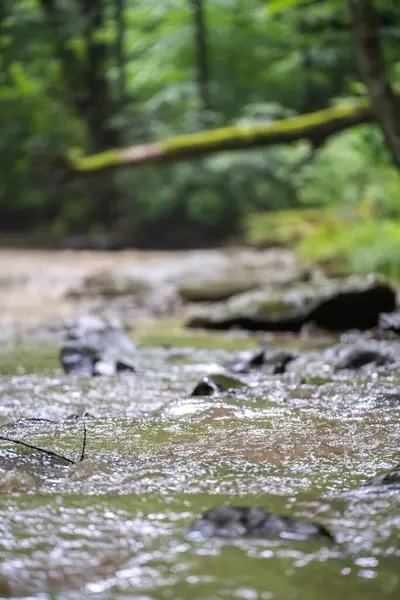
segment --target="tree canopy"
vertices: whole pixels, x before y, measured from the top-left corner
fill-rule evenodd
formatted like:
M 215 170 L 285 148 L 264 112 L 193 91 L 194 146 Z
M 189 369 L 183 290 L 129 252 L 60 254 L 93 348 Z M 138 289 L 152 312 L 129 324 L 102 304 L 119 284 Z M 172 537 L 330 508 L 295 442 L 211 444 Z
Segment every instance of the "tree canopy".
M 169 227 L 198 226 L 216 239 L 234 233 L 246 215 L 260 211 L 318 205 L 369 202 L 392 215 L 399 190 L 398 171 L 400 164 L 399 100 L 396 91 L 400 75 L 400 5 L 390 0 L 270 0 L 106 0 L 5 0 L 0 7 L 0 102 L 3 119 L 1 138 L 0 229 L 38 229 L 56 237 L 71 233 L 120 231 L 139 244 Z M 119 169 L 115 166 L 148 164 L 145 169 Z

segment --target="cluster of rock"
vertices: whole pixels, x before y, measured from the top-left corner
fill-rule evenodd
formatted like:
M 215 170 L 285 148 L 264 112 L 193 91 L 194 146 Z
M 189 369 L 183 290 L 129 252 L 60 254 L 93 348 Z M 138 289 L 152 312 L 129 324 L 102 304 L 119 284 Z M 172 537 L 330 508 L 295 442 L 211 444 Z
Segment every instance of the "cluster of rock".
M 290 284 L 281 288 L 265 287 L 256 291 L 236 295 L 224 302 L 204 305 L 194 309 L 186 327 L 213 330 L 226 330 L 238 328 L 250 331 L 299 332 L 305 325 L 310 324 L 329 331 L 343 331 L 354 329 L 364 331 L 379 326 L 381 317 L 395 310 L 396 304 L 396 292 L 389 284 L 370 278 L 349 277 L 341 280 L 322 280 L 318 282 Z M 382 324 L 394 322 L 386 317 Z
M 378 328 L 380 332 L 397 336 L 400 331 L 400 317 L 396 311 L 396 291 L 389 284 L 370 278 L 349 277 L 344 279 L 307 281 L 307 274 L 299 275 L 298 268 L 286 251 L 276 254 L 273 263 L 269 252 L 267 257 L 250 250 L 248 255 L 240 255 L 241 263 L 235 262 L 235 256 L 211 253 L 203 265 L 202 276 L 192 274 L 190 256 L 186 268 L 179 259 L 179 275 L 170 267 L 160 271 L 159 278 L 153 286 L 141 274 L 117 273 L 103 273 L 85 280 L 82 290 L 74 292 L 75 297 L 91 295 L 107 298 L 135 296 L 136 304 L 154 303 L 158 290 L 162 289 L 174 307 L 186 304 L 190 306 L 190 315 L 186 323 L 186 327 L 219 330 L 238 328 L 250 331 L 298 332 L 307 324 L 335 332 L 354 330 L 364 331 Z M 118 328 L 97 318 L 87 317 L 79 320 L 66 330 L 60 356 L 65 373 L 73 375 L 113 375 L 120 371 L 135 371 L 136 345 Z M 334 536 L 322 525 L 268 512 L 259 507 L 221 506 L 208 511 L 193 524 L 189 531 L 190 535 L 231 537 L 278 537 L 290 540 L 317 538 L 334 542 Z M 207 396 L 226 392 L 233 393 L 247 385 L 239 376 L 255 369 L 262 369 L 270 375 L 282 375 L 296 362 L 297 354 L 275 347 L 263 347 L 242 354 L 219 372 L 201 379 L 193 389 L 191 396 Z M 375 342 L 362 341 L 352 344 L 341 344 L 331 352 L 333 370 L 397 369 L 400 364 L 400 356 Z M 400 470 L 399 465 L 390 471 L 377 476 L 367 483 L 373 485 L 400 485 Z M 207 272 L 214 267 L 214 276 L 207 279 Z
M 334 540 L 332 534 L 322 525 L 268 512 L 261 508 L 257 507 L 229 506 L 220 506 L 206 512 L 202 517 L 197 520 L 189 530 L 189 535 L 200 535 L 204 537 L 218 536 L 231 538 L 236 537 L 274 538 L 278 537 L 289 540 L 303 540 L 315 538 L 320 538 L 330 541 Z
M 86 316 L 79 319 L 74 323 L 66 327 L 60 354 L 60 360 L 65 372 L 72 375 L 90 376 L 97 375 L 113 375 L 119 372 L 134 372 L 134 362 L 136 347 L 133 341 L 119 328 L 95 316 Z

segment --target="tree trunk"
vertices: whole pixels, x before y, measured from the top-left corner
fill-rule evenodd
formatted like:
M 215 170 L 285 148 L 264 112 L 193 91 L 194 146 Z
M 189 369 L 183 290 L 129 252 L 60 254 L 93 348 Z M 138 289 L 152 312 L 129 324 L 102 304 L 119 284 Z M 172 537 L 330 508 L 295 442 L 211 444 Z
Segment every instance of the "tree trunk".
M 125 9 L 125 0 L 115 0 L 115 13 L 116 35 L 116 62 L 118 70 L 118 99 L 120 107 L 124 107 L 126 100 L 126 92 L 125 69 L 125 40 L 126 26 L 124 17 Z
M 117 105 L 114 100 L 105 74 L 109 64 L 110 58 L 107 44 L 103 43 L 99 35 L 104 27 L 104 8 L 101 0 L 79 0 L 78 4 L 85 23 L 84 36 L 86 44 L 84 57 L 79 57 L 68 47 L 69 36 L 62 7 L 58 0 L 41 0 L 42 7 L 53 34 L 55 52 L 60 62 L 63 79 L 72 105 L 76 113 L 86 126 L 90 151 L 96 154 L 112 147 L 117 147 L 122 143 L 119 133 L 110 120 L 117 111 Z M 119 193 L 118 188 L 113 178 L 107 178 L 107 180 L 92 182 L 93 191 L 97 199 L 97 213 L 101 222 L 107 226 L 113 224 L 117 217 Z
M 198 91 L 200 102 L 200 122 L 202 126 L 206 127 L 210 125 L 211 109 L 209 82 L 209 64 L 208 49 L 207 30 L 204 11 L 204 0 L 190 0 L 192 9 L 195 34 L 195 46 L 196 68 Z
M 400 100 L 393 90 L 386 76 L 379 36 L 379 16 L 375 9 L 372 0 L 349 0 L 352 16 L 358 66 L 360 75 L 368 90 L 372 108 L 376 116 L 377 121 L 383 132 L 386 144 L 396 165 L 400 170 Z

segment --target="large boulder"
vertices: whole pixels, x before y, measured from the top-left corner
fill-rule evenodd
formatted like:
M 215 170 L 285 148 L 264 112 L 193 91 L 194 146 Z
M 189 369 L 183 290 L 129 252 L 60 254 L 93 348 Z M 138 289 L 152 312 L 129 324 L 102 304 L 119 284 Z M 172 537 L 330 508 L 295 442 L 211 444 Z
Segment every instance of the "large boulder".
M 64 370 L 67 374 L 88 376 L 97 375 L 112 375 L 120 371 L 134 371 L 134 362 L 136 347 L 132 340 L 120 329 L 95 316 L 86 316 L 79 319 L 74 323 L 66 328 L 65 334 L 60 353 L 60 359 Z
M 345 349 L 336 364 L 336 370 L 342 370 L 346 369 L 355 370 L 367 368 L 372 368 L 374 369 L 395 363 L 396 359 L 388 352 L 383 351 L 372 346 L 369 344 L 365 343 L 349 347 Z
M 130 265 L 126 264 L 112 269 L 95 271 L 68 291 L 68 298 L 99 304 L 103 302 L 118 308 L 119 312 L 130 314 L 141 311 L 151 314 L 173 314 L 180 310 L 182 302 L 222 301 L 240 293 L 261 287 L 267 283 L 280 285 L 297 279 L 303 274 L 292 252 L 280 248 L 261 251 L 239 248 L 219 250 L 194 251 L 175 256 L 162 256 L 158 259 L 138 261 Z
M 174 313 L 181 303 L 176 288 L 166 281 L 151 277 L 151 268 L 148 275 L 143 269 L 132 269 L 123 267 L 114 269 L 97 271 L 85 278 L 80 285 L 69 290 L 68 297 L 75 300 L 83 300 L 99 307 L 112 306 L 121 314 L 130 315 L 146 314 L 159 315 Z
M 297 332 L 307 323 L 312 323 L 319 327 L 332 331 L 344 331 L 350 329 L 366 330 L 377 326 L 381 313 L 389 313 L 396 308 L 396 294 L 394 289 L 387 283 L 368 278 L 349 277 L 341 280 L 322 280 L 317 282 L 289 285 L 279 289 L 268 288 L 235 296 L 223 304 L 203 307 L 189 318 L 187 326 L 193 328 L 228 330 L 232 328 L 240 328 L 252 331 L 286 331 Z
M 289 283 L 307 275 L 307 271 L 301 268 L 293 253 L 285 249 L 275 247 L 265 251 L 250 249 L 238 249 L 234 248 L 213 256 L 204 253 L 200 266 L 193 265 L 192 269 L 186 271 L 178 284 L 178 289 L 181 299 L 187 302 L 221 302 L 242 293 L 261 288 L 266 285 L 280 285 Z

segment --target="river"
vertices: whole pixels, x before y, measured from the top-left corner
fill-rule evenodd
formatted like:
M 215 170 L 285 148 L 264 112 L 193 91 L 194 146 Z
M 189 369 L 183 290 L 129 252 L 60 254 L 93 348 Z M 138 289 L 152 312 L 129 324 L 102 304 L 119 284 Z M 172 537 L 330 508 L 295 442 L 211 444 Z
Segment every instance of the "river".
M 313 339 L 286 335 L 271 337 L 268 342 L 296 351 L 299 357 L 294 366 L 282 375 L 270 375 L 261 369 L 240 376 L 245 386 L 204 398 L 189 395 L 199 379 L 231 361 L 237 351 L 256 346 L 259 340 L 238 334 L 176 334 L 175 321 L 166 319 L 144 324 L 136 330 L 139 343 L 136 373 L 90 379 L 64 376 L 58 363 L 58 347 L 54 339 L 27 338 L 14 333 L 23 325 L 36 326 L 46 314 L 39 274 L 37 283 L 28 283 L 38 308 L 23 318 L 30 297 L 18 298 L 18 286 L 9 285 L 2 296 L 4 338 L 0 355 L 0 425 L 19 420 L 15 425 L 0 429 L 6 435 L 67 456 L 73 464 L 2 441 L 0 448 L 0 597 L 51 599 L 105 598 L 172 599 L 314 600 L 369 599 L 397 600 L 400 585 L 399 514 L 399 488 L 363 486 L 368 478 L 399 463 L 400 417 L 400 376 L 395 370 L 372 373 L 333 372 L 324 351 L 338 341 L 327 336 Z M 322 523 L 334 534 L 336 542 L 238 539 L 189 540 L 185 531 L 205 510 L 225 503 L 254 506 Z M 44 277 L 38 260 L 36 269 L 48 283 L 49 315 L 59 317 L 73 312 L 71 306 L 57 301 L 64 291 L 65 271 L 54 270 L 60 278 Z M 20 253 L 13 274 L 33 272 Z M 71 260 L 69 273 L 81 276 L 84 266 Z M 86 436 L 85 459 L 79 462 L 84 432 Z

